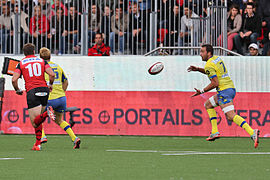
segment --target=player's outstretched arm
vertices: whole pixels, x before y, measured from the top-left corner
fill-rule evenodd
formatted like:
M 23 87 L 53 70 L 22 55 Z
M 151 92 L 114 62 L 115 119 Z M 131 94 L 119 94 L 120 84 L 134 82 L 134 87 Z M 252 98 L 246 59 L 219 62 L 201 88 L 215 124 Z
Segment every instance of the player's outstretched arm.
M 16 94 L 21 95 L 23 94 L 23 91 L 19 89 L 18 84 L 18 80 L 20 76 L 20 74 L 16 72 L 14 72 L 12 79 L 12 84 L 14 88 L 14 89 L 16 92 Z
M 192 66 L 192 65 L 188 67 L 187 71 L 189 72 L 194 71 L 198 71 L 204 74 L 206 74 L 204 68 L 196 67 L 198 66 Z
M 217 77 L 215 77 L 211 79 L 211 83 L 206 87 L 204 89 L 200 90 L 196 88 L 194 88 L 196 92 L 197 93 L 195 93 L 190 97 L 194 97 L 196 96 L 205 93 L 203 92 L 207 92 L 213 89 L 218 87 L 219 83 Z

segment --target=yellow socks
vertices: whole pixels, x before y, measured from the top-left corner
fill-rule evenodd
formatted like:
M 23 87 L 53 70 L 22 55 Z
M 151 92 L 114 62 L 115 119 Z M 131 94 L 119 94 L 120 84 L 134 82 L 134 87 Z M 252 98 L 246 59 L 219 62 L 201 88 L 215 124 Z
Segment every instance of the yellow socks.
M 212 109 L 207 109 L 208 114 L 211 122 L 212 128 L 211 134 L 213 134 L 217 132 L 218 132 L 217 123 L 217 116 L 216 112 L 214 108 L 210 108 Z
M 76 137 L 74 133 L 69 124 L 65 121 L 63 121 L 60 125 L 60 127 L 68 133 L 72 140 L 73 141 L 74 141 Z
M 235 115 L 233 119 L 233 120 L 236 124 L 244 129 L 250 136 L 252 135 L 254 131 L 242 117 L 238 115 Z
M 42 138 L 46 136 L 44 130 L 44 125 L 42 128 L 42 134 L 41 138 Z

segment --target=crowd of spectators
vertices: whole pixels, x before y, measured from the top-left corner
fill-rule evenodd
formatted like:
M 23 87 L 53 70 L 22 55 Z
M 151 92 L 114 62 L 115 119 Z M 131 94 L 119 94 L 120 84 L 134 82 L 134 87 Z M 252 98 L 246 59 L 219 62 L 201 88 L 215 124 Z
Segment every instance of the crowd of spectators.
M 199 25 L 194 22 L 192 18 L 206 17 L 208 15 L 207 7 L 212 6 L 220 6 L 224 5 L 224 0 L 161 0 L 155 5 L 155 1 L 147 0 L 129 0 L 105 1 L 97 0 L 93 1 L 79 0 L 21 0 L 20 9 L 17 0 L 0 0 L 0 31 L 1 53 L 12 53 L 13 42 L 16 14 L 20 12 L 19 26 L 18 30 L 21 48 L 24 43 L 31 42 L 35 44 L 38 49 L 44 46 L 50 48 L 55 54 L 72 53 L 80 53 L 82 13 L 88 12 L 88 28 L 86 31 L 88 35 L 88 49 L 96 44 L 96 34 L 102 34 L 102 39 L 106 46 L 110 46 L 111 54 L 122 54 L 126 53 L 131 54 L 140 54 L 149 50 L 150 38 L 150 28 L 152 28 L 150 22 L 150 13 L 157 10 L 157 24 L 158 36 L 158 43 L 167 46 L 183 46 L 192 39 L 192 46 L 198 46 L 200 43 L 196 37 L 200 31 Z M 265 55 L 270 54 L 270 5 L 269 0 L 228 0 L 227 33 L 228 49 L 243 55 L 249 55 L 249 44 L 257 44 L 259 54 Z M 219 33 L 217 39 L 217 45 L 221 44 L 223 34 Z M 175 53 L 181 55 L 182 51 L 180 50 Z M 193 31 L 193 38 L 191 38 L 191 28 Z M 89 9 L 85 9 L 87 2 Z

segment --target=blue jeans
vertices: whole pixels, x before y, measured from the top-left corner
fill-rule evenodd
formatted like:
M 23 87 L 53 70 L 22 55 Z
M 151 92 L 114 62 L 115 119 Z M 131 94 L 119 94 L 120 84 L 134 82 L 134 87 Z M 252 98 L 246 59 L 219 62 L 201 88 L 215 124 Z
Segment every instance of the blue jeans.
M 125 37 L 127 33 L 125 32 L 123 36 L 118 36 L 120 35 L 113 33 L 115 32 L 111 32 L 110 35 L 110 46 L 111 52 L 114 52 L 115 41 L 115 37 L 118 37 L 119 39 L 119 44 L 120 42 L 119 47 L 119 52 L 122 53 L 123 53 L 124 49 L 125 39 Z
M 235 49 L 236 47 L 237 53 L 244 55 L 242 54 L 244 54 L 243 51 L 242 47 L 243 45 L 243 41 L 247 40 L 247 38 L 251 39 L 250 40 L 250 43 L 256 43 L 257 45 L 257 41 L 258 33 L 253 33 L 248 37 L 242 38 L 241 37 L 239 34 L 234 37 Z
M 11 48 L 10 45 L 10 30 L 4 29 L 0 29 L 1 39 L 1 43 L 2 53 L 6 53 L 7 52 L 7 48 Z

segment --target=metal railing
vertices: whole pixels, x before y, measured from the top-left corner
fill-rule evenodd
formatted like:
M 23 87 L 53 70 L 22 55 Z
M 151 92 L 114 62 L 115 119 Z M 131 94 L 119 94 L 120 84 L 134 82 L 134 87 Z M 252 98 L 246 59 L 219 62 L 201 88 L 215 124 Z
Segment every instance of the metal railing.
M 165 50 L 178 50 L 180 49 L 190 51 L 194 52 L 192 53 L 197 55 L 201 54 L 199 52 L 201 48 L 202 47 L 158 47 L 145 54 L 144 55 L 144 56 L 155 55 L 169 55 L 168 51 Z M 225 48 L 218 46 L 213 46 L 214 52 L 214 54 L 221 55 L 228 55 L 228 54 L 236 56 L 242 56 L 242 55 L 233 51 L 231 51 Z M 191 53 L 187 53 L 186 55 L 192 55 Z
M 226 33 L 227 31 L 227 0 L 223 1 L 223 3 L 219 0 L 195 0 L 191 1 L 187 0 L 100 0 L 19 0 L 6 3 L 2 3 L 0 9 L 0 40 L 1 54 L 21 54 L 23 44 L 30 42 L 35 43 L 37 52 L 43 46 L 50 48 L 53 54 L 74 54 L 87 55 L 88 48 L 95 44 L 95 34 L 100 31 L 103 35 L 105 44 L 111 47 L 111 53 L 114 54 L 142 55 L 160 46 L 178 47 L 195 47 L 203 43 L 210 43 L 215 46 L 227 47 Z M 180 49 L 177 54 L 182 54 L 181 48 Z

